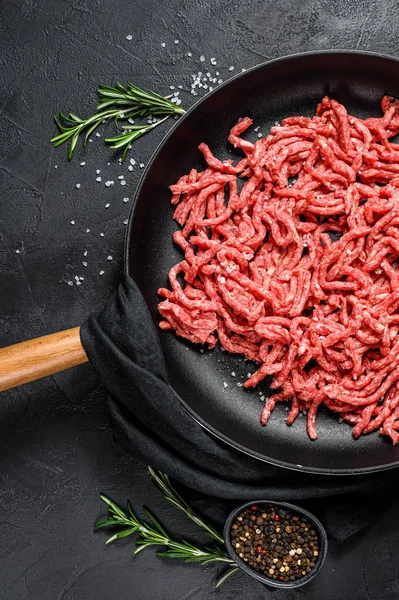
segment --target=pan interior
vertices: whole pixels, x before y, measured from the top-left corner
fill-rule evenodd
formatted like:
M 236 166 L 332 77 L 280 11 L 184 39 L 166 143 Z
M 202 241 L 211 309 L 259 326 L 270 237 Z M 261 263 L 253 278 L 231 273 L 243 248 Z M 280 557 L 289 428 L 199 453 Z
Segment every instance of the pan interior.
M 240 117 L 250 116 L 264 136 L 274 124 L 291 115 L 313 116 L 318 101 L 326 94 L 343 103 L 351 114 L 361 117 L 381 115 L 380 100 L 385 93 L 399 97 L 399 62 L 394 59 L 373 55 L 342 52 L 300 55 L 264 64 L 233 79 L 198 103 L 179 123 L 166 138 L 150 163 L 137 194 L 130 222 L 126 251 L 128 272 L 135 279 L 147 302 L 155 323 L 159 323 L 157 287 L 166 286 L 168 270 L 183 257 L 180 251 L 172 242 L 172 233 L 176 230 L 168 187 L 192 168 L 203 169 L 205 165 L 197 148 L 200 142 L 205 141 L 219 158 L 234 157 L 234 151 L 226 142 L 229 130 Z M 350 425 L 338 422 L 338 416 L 321 408 L 317 418 L 318 440 L 312 442 L 306 434 L 306 420 L 301 414 L 290 428 L 285 423 L 288 405 L 277 405 L 266 428 L 259 425 L 259 418 L 262 407 L 259 391 L 266 397 L 271 394 L 266 381 L 257 389 L 248 392 L 236 385 L 256 370 L 256 364 L 241 357 L 222 352 L 220 348 L 209 351 L 193 345 L 169 332 L 160 334 L 171 383 L 188 411 L 206 428 L 237 448 L 265 461 L 304 471 L 337 474 L 369 472 L 389 468 L 399 463 L 399 449 L 377 433 L 353 439 Z M 246 137 L 254 141 L 257 134 L 253 132 Z

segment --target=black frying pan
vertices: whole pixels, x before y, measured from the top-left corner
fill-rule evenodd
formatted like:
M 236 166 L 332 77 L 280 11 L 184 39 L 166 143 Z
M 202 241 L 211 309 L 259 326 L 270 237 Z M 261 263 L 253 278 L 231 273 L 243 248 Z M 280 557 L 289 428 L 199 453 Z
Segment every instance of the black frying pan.
M 204 140 L 218 157 L 224 158 L 235 154 L 226 142 L 229 130 L 239 117 L 250 116 L 263 134 L 267 133 L 272 125 L 290 115 L 313 115 L 318 102 L 326 94 L 344 103 L 349 112 L 361 117 L 381 114 L 380 101 L 384 93 L 399 97 L 399 60 L 372 54 L 339 51 L 296 55 L 265 63 L 236 76 L 200 101 L 184 116 L 163 141 L 148 166 L 136 194 L 126 241 L 126 270 L 136 281 L 148 304 L 155 323 L 159 322 L 157 288 L 167 285 L 167 272 L 183 255 L 173 243 L 172 234 L 178 226 L 173 222 L 168 186 L 192 168 L 203 169 L 204 163 L 197 147 Z M 201 353 L 199 348 L 171 333 L 161 332 L 161 340 L 172 385 L 188 412 L 205 428 L 232 446 L 264 461 L 299 470 L 336 474 L 369 472 L 389 468 L 399 464 L 399 449 L 377 433 L 353 439 L 350 425 L 340 424 L 336 415 L 322 408 L 317 417 L 318 440 L 312 442 L 307 436 L 305 418 L 298 417 L 292 427 L 285 425 L 286 407 L 282 404 L 277 405 L 266 427 L 260 427 L 259 418 L 262 407 L 257 390 L 246 391 L 236 385 L 241 376 L 256 370 L 254 364 L 239 357 L 222 352 L 219 348 Z M 270 393 L 266 383 L 259 388 L 266 397 Z
M 204 140 L 219 158 L 233 154 L 226 142 L 229 130 L 240 116 L 251 116 L 264 135 L 275 122 L 289 115 L 313 115 L 318 102 L 326 94 L 344 103 L 350 112 L 361 117 L 380 114 L 380 99 L 386 93 L 399 97 L 399 60 L 368 53 L 337 51 L 293 56 L 263 64 L 235 77 L 199 102 L 180 120 L 161 144 L 147 168 L 137 192 L 129 223 L 125 252 L 127 273 L 134 277 L 148 304 L 155 323 L 159 322 L 157 288 L 167 285 L 167 272 L 181 257 L 181 253 L 171 240 L 175 227 L 168 186 L 193 167 L 201 169 L 204 165 L 197 147 Z M 188 412 L 205 428 L 234 447 L 261 460 L 293 469 L 330 474 L 355 474 L 387 469 L 399 465 L 399 449 L 377 433 L 353 439 L 350 425 L 338 423 L 337 416 L 321 408 L 317 418 L 318 440 L 311 442 L 307 435 L 304 417 L 299 416 L 291 428 L 285 424 L 286 406 L 278 403 L 266 428 L 260 427 L 259 418 L 262 406 L 257 390 L 246 391 L 236 385 L 246 373 L 255 371 L 255 365 L 235 355 L 229 355 L 218 348 L 205 352 L 172 334 L 162 332 L 161 339 L 171 383 Z M 70 367 L 87 360 L 78 327 L 0 350 L 0 391 Z M 264 382 L 259 388 L 265 396 L 270 395 L 268 385 Z

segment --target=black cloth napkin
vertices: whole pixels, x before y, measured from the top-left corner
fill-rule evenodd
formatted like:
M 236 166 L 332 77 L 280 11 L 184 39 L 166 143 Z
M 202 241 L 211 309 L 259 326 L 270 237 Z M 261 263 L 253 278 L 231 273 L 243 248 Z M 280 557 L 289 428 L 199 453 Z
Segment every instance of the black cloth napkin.
M 187 414 L 169 383 L 157 329 L 153 323 L 147 306 L 135 282 L 127 275 L 117 291 L 99 313 L 91 315 L 81 328 L 81 339 L 90 361 L 108 392 L 110 409 L 117 439 L 126 450 L 153 467 L 167 473 L 176 480 L 200 493 L 220 499 L 242 501 L 254 499 L 297 501 L 305 505 L 322 519 L 330 536 L 337 540 L 343 540 L 370 523 L 381 510 L 386 508 L 398 477 L 398 469 L 367 475 L 345 476 L 325 476 L 294 472 L 261 462 L 235 450 L 206 431 Z

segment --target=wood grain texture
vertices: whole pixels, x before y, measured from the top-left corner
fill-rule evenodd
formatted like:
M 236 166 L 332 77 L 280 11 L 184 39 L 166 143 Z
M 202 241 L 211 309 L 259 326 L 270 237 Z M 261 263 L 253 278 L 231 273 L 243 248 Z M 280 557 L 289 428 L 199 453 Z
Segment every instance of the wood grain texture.
M 33 381 L 86 362 L 88 359 L 80 341 L 80 327 L 67 330 L 26 341 L 4 348 L 0 349 L 0 392 Z

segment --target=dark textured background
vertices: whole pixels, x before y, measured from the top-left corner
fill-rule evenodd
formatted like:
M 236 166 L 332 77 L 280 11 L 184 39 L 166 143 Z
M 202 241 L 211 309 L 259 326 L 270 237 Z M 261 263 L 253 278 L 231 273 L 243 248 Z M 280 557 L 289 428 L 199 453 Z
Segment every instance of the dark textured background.
M 138 162 L 129 174 L 95 136 L 86 153 L 79 148 L 73 161 L 67 165 L 65 148 L 53 150 L 47 140 L 56 132 L 51 117 L 61 108 L 85 115 L 94 108 L 97 83 L 130 80 L 167 94 L 170 85 L 183 85 L 180 97 L 187 108 L 196 99 L 188 92 L 191 73 L 218 70 L 222 79 L 244 68 L 272 58 L 299 51 L 335 48 L 370 50 L 399 56 L 399 7 L 396 1 L 359 0 L 315 1 L 216 0 L 212 2 L 168 0 L 71 1 L 61 0 L 2 0 L 0 8 L 0 264 L 0 346 L 77 325 L 112 292 L 123 270 L 123 237 L 131 203 L 122 200 L 132 194 L 142 172 L 138 163 L 146 164 L 169 124 L 136 143 L 131 154 Z M 122 452 L 113 441 L 103 392 L 90 365 L 86 365 L 0 395 L 0 600 L 178 600 L 240 597 L 244 600 L 307 598 L 395 600 L 398 596 L 399 572 L 397 557 L 399 510 L 395 503 L 381 520 L 341 545 L 331 544 L 327 563 L 314 583 L 294 593 L 272 592 L 242 575 L 235 576 L 217 593 L 213 587 L 216 569 L 156 559 L 151 549 L 132 559 L 132 541 L 126 540 L 105 548 L 106 533 L 92 534 L 93 523 L 104 510 L 98 496 L 102 491 L 121 503 L 129 498 L 136 509 L 147 503 L 174 534 L 201 540 L 189 523 L 164 502 L 147 478 L 144 466 Z M 212 512 L 220 509 L 215 503 L 197 500 L 198 506 Z M 127 174 L 127 185 L 121 188 L 117 176 Z M 96 169 L 101 169 L 102 183 L 95 182 Z M 103 183 L 112 178 L 116 183 L 107 189 Z M 217 67 L 209 67 L 210 57 L 216 57 Z M 85 277 L 78 287 L 74 276 Z

